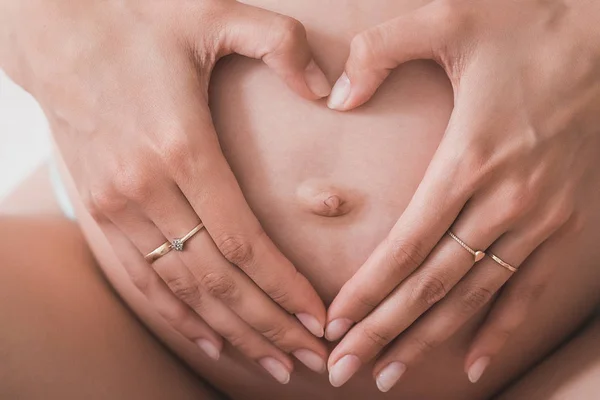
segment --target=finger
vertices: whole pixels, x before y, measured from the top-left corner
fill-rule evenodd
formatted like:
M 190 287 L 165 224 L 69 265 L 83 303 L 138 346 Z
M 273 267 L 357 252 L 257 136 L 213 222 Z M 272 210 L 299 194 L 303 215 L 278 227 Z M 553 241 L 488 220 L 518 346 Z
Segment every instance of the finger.
M 447 340 L 467 321 L 479 310 L 487 304 L 492 297 L 511 276 L 512 272 L 500 266 L 487 256 L 471 270 L 468 275 L 453 288 L 445 299 L 407 329 L 376 363 L 374 367 L 374 374 L 378 389 L 386 393 L 395 385 L 405 371 L 420 360 L 428 352 Z M 511 245 L 520 246 L 518 242 Z M 505 249 L 504 245 L 497 247 Z M 511 254 L 517 253 L 512 249 Z
M 283 351 L 293 354 L 310 368 L 318 372 L 324 372 L 327 351 L 324 345 L 320 342 L 296 320 L 273 302 L 242 272 L 224 259 L 209 236 L 205 231 L 201 231 L 184 243 L 184 251 L 177 251 L 166 256 L 178 256 L 206 292 L 232 309 L 241 319 Z M 144 206 L 148 216 L 169 240 L 184 236 L 197 224 L 198 218 L 177 187 L 159 187 L 160 202 L 150 196 Z M 169 208 L 162 207 L 158 204 L 171 204 Z
M 213 330 L 195 313 L 186 305 L 176 298 L 159 276 L 151 269 L 137 249 L 118 228 L 108 221 L 99 225 L 127 272 L 135 286 L 145 295 L 152 304 L 157 312 L 176 330 L 189 340 L 195 343 L 212 359 L 218 360 L 223 347 L 222 338 Z
M 307 38 L 304 26 L 296 19 L 259 8 L 240 3 L 236 3 L 225 17 L 223 44 L 226 53 L 237 53 L 252 58 L 261 59 L 277 74 L 281 77 L 288 86 L 300 95 L 308 99 L 316 99 L 328 96 L 331 91 L 331 86 L 323 72 L 314 60 Z
M 239 351 L 250 359 L 255 361 L 262 366 L 278 381 L 283 384 L 288 383 L 293 369 L 293 364 L 289 357 L 270 343 L 264 337 L 254 330 L 227 306 L 213 297 L 200 286 L 194 276 L 181 264 L 178 269 L 174 260 L 178 258 L 172 253 L 156 261 L 153 266 L 158 273 L 173 293 L 187 304 L 199 315 L 217 332 L 221 335 Z
M 203 107 L 190 118 L 196 118 L 193 126 L 202 137 L 200 141 L 194 139 L 193 143 L 203 143 L 196 150 L 192 141 L 184 140 L 174 145 L 166 145 L 168 167 L 180 189 L 204 224 L 211 237 L 225 258 L 245 272 L 267 295 L 289 312 L 295 314 L 302 323 L 316 336 L 323 336 L 323 328 L 325 320 L 325 308 L 320 298 L 310 283 L 277 248 L 265 232 L 249 207 L 231 170 L 221 152 L 207 108 Z M 153 189 L 141 189 L 139 197 Z
M 203 290 L 198 284 L 196 279 L 183 264 L 178 257 L 171 252 L 155 261 L 149 268 L 153 268 L 158 274 L 172 293 L 191 308 L 198 315 L 216 332 L 224 338 L 243 354 L 260 365 L 277 380 L 284 384 L 288 382 L 294 365 L 289 357 L 266 340 L 263 336 L 256 332 L 236 315 L 232 310 Z M 117 217 L 109 215 L 109 218 L 121 221 L 124 234 L 129 236 L 140 254 L 146 254 L 165 242 L 165 238 L 152 222 L 145 218 L 143 214 L 133 211 L 131 207 Z
M 454 286 L 471 267 L 474 262 L 473 256 L 461 247 L 453 240 L 446 236 L 432 252 L 423 267 L 409 277 L 385 299 L 367 316 L 353 327 L 331 353 L 328 362 L 331 383 L 335 386 L 340 386 L 350 379 L 359 368 L 373 359 L 392 341 L 407 328 L 422 314 L 445 296 L 448 291 Z M 352 359 L 352 368 L 345 367 L 348 359 Z
M 367 305 L 377 304 L 382 295 L 376 291 L 383 287 L 387 290 L 393 285 L 386 280 L 403 281 L 392 293 L 350 331 L 332 352 L 328 361 L 332 375 L 337 384 L 348 380 L 352 374 L 348 375 L 346 369 L 342 369 L 338 376 L 338 362 L 349 354 L 355 357 L 355 365 L 367 363 L 378 354 L 393 340 L 431 307 L 444 298 L 483 255 L 483 251 L 509 229 L 527 209 L 523 208 L 516 212 L 507 207 L 504 211 L 496 211 L 482 223 L 481 215 L 490 215 L 489 210 L 499 210 L 501 205 L 507 205 L 505 185 L 496 185 L 472 198 L 462 212 L 452 228 L 456 238 L 446 235 L 441 239 L 422 265 L 406 279 L 396 271 L 391 270 L 394 275 L 385 275 L 375 291 L 372 287 L 373 278 L 368 278 L 354 294 L 353 298 L 363 302 L 367 293 Z
M 445 145 L 443 143 L 412 200 L 388 236 L 376 249 L 350 280 L 343 286 L 329 308 L 326 335 L 327 340 L 337 340 L 343 336 L 352 324 L 364 318 L 399 284 L 418 268 L 427 270 L 422 264 L 458 215 L 472 191 L 460 186 L 461 178 L 451 178 L 455 174 L 449 171 L 454 168 L 444 166 Z M 467 204 L 452 230 L 476 250 L 483 250 L 509 228 L 516 216 L 496 213 L 482 225 L 481 216 L 488 210 L 497 210 L 506 196 L 499 196 L 500 189 L 490 193 L 483 192 Z M 448 290 L 473 264 L 474 258 L 449 237 L 445 237 L 436 257 L 425 261 L 430 271 L 425 271 L 424 280 L 412 288 L 419 296 L 411 296 L 421 305 L 432 304 L 444 289 Z M 445 277 L 445 281 L 439 278 L 435 270 Z M 453 257 L 444 259 L 443 254 Z
M 449 42 L 455 44 L 453 29 L 457 27 L 454 14 L 457 7 L 449 7 L 440 1 L 434 1 L 410 13 L 383 23 L 358 34 L 351 42 L 350 53 L 346 63 L 345 70 L 335 84 L 328 101 L 328 107 L 341 111 L 350 110 L 368 101 L 394 68 L 401 64 L 411 60 L 420 59 L 440 59 L 440 49 L 447 50 Z
M 545 289 L 558 265 L 549 265 L 545 263 L 535 268 L 528 268 L 527 265 L 535 264 L 535 249 L 541 246 L 551 246 L 554 241 L 559 240 L 558 230 L 567 223 L 570 217 L 570 211 L 563 205 L 556 207 L 552 212 L 547 212 L 535 231 L 516 231 L 510 234 L 510 238 L 514 241 L 525 238 L 527 245 L 533 253 L 527 260 L 522 269 L 518 273 L 518 278 L 511 281 L 504 290 L 480 329 L 469 350 L 465 362 L 465 369 L 471 381 L 476 382 L 481 376 L 495 355 L 499 354 L 504 346 L 526 318 L 531 309 Z M 494 248 L 494 252 L 498 256 L 510 253 Z

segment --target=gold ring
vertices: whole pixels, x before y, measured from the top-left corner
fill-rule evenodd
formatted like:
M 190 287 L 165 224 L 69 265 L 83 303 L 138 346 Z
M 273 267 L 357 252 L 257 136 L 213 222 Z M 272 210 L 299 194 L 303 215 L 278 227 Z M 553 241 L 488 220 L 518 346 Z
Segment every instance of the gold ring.
M 471 254 L 474 256 L 474 261 L 475 263 L 479 261 L 484 258 L 485 254 L 485 252 L 479 250 L 475 250 L 470 247 L 450 231 L 448 230 L 447 232 L 449 236 L 453 239 L 466 250 Z
M 167 241 L 154 250 L 149 253 L 144 257 L 147 262 L 151 264 L 155 262 L 156 260 L 170 252 L 172 250 L 179 251 L 183 251 L 184 245 L 187 240 L 188 240 L 205 227 L 202 222 L 201 222 L 188 233 L 184 237 L 175 239 L 171 242 Z
M 515 271 L 516 273 L 518 269 L 514 267 L 508 263 L 504 261 L 492 253 L 490 252 L 488 252 L 488 256 L 501 266 L 514 273 Z

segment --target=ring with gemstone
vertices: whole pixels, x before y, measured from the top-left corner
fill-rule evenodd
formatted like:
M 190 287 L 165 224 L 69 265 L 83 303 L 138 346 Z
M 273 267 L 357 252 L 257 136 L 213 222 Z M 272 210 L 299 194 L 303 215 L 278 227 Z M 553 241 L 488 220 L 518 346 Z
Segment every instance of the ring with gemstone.
M 172 250 L 179 251 L 183 251 L 185 242 L 191 238 L 202 229 L 204 228 L 203 222 L 201 222 L 189 232 L 189 233 L 182 237 L 173 239 L 171 242 L 167 241 L 157 248 L 145 256 L 145 260 L 151 264 L 161 257 L 167 254 Z

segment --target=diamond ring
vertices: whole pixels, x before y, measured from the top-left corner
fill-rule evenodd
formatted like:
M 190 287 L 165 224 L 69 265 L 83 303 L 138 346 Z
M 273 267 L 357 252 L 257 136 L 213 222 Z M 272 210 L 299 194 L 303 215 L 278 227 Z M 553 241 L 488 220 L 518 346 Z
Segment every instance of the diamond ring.
M 201 222 L 189 232 L 189 233 L 182 237 L 173 239 L 171 242 L 167 241 L 157 248 L 145 256 L 145 260 L 151 264 L 161 257 L 167 254 L 172 250 L 179 251 L 184 251 L 184 244 L 197 233 L 204 228 L 203 222 Z

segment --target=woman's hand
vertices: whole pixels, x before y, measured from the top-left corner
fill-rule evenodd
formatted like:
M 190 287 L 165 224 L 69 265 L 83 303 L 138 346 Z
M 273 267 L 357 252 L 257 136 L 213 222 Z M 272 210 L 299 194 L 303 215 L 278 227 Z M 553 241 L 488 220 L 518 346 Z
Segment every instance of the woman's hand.
M 195 342 L 212 357 L 217 359 L 222 346 L 221 336 L 265 368 L 282 384 L 288 381 L 293 364 L 287 353 L 292 353 L 313 370 L 324 371 L 326 354 L 325 346 L 314 337 L 322 336 L 326 309 L 312 286 L 276 248 L 252 213 L 220 149 L 207 104 L 207 92 L 211 72 L 217 59 L 233 52 L 265 61 L 295 92 L 312 101 L 330 94 L 327 80 L 312 58 L 303 26 L 297 20 L 232 1 L 84 1 L 0 0 L 3 28 L 1 62 L 11 76 L 37 98 L 50 121 L 57 143 L 84 201 L 137 285 L 181 334 Z M 202 221 L 206 227 L 186 243 L 184 251 L 171 251 L 149 266 L 143 256 L 167 241 L 183 236 Z M 308 330 L 287 313 L 295 314 Z
M 437 0 L 415 11 L 361 33 L 353 41 L 344 73 L 334 87 L 328 105 L 335 110 L 349 110 L 366 102 L 395 66 L 413 59 L 433 59 L 444 68 L 454 88 L 455 106 L 447 130 L 415 195 L 394 228 L 334 300 L 328 312 L 327 338 L 334 341 L 346 334 L 329 358 L 330 380 L 335 387 L 343 384 L 365 363 L 384 351 L 373 369 L 379 390 L 388 391 L 406 370 L 427 351 L 448 338 L 479 309 L 514 275 L 510 267 L 519 268 L 537 248 L 552 237 L 574 231 L 581 219 L 584 191 L 600 184 L 600 148 L 600 3 L 592 1 L 484 1 Z M 527 315 L 527 311 L 547 283 L 557 265 L 547 265 L 530 270 L 518 272 L 492 310 L 467 355 L 465 368 L 474 382 Z M 477 258 L 467 248 L 488 253 L 473 269 Z M 385 347 L 403 331 L 407 330 L 392 346 Z M 466 247 L 445 233 L 450 230 Z M 421 317 L 435 303 L 435 309 Z

